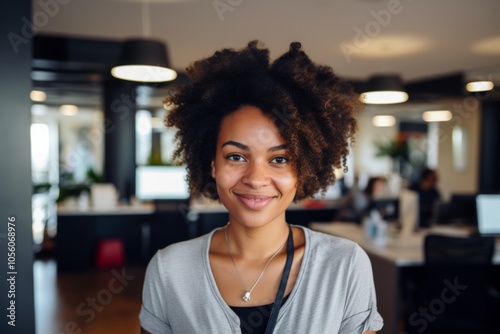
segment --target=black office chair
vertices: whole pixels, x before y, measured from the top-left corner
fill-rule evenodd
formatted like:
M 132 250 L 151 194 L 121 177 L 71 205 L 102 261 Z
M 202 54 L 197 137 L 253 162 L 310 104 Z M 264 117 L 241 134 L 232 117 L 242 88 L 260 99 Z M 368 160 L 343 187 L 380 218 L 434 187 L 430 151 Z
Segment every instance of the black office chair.
M 495 244 L 494 237 L 453 237 L 438 235 L 428 235 L 425 239 L 424 248 L 425 264 L 422 279 L 417 285 L 408 317 L 406 327 L 412 333 L 469 333 L 487 333 L 491 332 L 489 324 L 494 322 L 493 313 L 493 299 L 489 289 L 490 285 L 490 273 Z

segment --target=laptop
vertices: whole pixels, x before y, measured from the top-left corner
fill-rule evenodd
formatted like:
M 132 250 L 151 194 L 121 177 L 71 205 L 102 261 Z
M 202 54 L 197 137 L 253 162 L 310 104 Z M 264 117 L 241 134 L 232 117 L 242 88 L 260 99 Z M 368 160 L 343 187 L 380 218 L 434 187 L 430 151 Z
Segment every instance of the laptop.
M 476 197 L 477 218 L 478 226 L 478 233 L 481 235 L 485 235 L 500 236 L 500 195 L 486 194 L 481 194 Z

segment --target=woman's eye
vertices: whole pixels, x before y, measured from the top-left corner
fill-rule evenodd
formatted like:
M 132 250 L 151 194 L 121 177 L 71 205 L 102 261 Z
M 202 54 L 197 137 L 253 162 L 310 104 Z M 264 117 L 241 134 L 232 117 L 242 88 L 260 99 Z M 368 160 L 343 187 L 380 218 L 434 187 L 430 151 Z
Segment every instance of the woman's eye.
M 272 159 L 271 162 L 279 164 L 284 164 L 288 162 L 288 159 L 284 157 L 276 157 Z
M 234 154 L 230 154 L 232 155 L 228 155 L 227 158 L 228 160 L 238 162 L 244 161 L 244 158 L 240 155 Z

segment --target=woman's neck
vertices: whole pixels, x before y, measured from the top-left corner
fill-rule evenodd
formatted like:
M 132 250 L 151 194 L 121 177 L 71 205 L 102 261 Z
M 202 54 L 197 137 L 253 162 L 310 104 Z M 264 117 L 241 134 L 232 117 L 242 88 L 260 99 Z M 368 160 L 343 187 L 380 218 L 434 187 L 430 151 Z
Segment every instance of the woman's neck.
M 284 220 L 283 223 L 274 223 L 259 227 L 249 227 L 241 225 L 236 222 L 230 223 L 225 227 L 227 235 L 228 241 L 230 245 L 232 255 L 236 257 L 241 257 L 250 260 L 260 260 L 272 256 L 287 240 L 289 232 L 289 227 Z

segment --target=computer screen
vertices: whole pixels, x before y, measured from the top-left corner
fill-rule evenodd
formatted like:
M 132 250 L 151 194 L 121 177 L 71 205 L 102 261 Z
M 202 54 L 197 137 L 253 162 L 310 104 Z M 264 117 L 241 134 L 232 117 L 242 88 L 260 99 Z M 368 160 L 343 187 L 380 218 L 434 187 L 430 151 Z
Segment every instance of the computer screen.
M 484 235 L 500 235 L 500 195 L 481 194 L 476 197 L 476 206 L 477 212 L 478 230 L 479 234 Z
M 453 193 L 451 197 L 449 205 L 449 217 L 450 222 L 452 222 L 466 225 L 477 226 L 476 194 L 461 194 Z
M 188 186 L 186 180 L 187 171 L 185 167 L 179 166 L 138 166 L 136 169 L 136 190 L 135 195 L 138 200 L 172 200 L 185 199 L 189 198 Z

